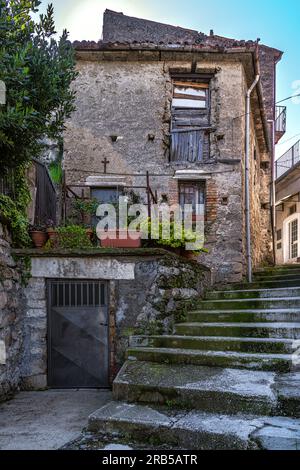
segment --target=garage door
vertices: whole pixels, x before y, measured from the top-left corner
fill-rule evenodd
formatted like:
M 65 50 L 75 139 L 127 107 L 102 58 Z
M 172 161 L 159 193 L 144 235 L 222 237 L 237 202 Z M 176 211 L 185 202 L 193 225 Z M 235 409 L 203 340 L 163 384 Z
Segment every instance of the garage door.
M 108 360 L 109 356 L 108 345 L 108 329 L 107 286 L 105 282 L 96 281 L 60 280 L 48 280 L 48 386 L 55 388 L 81 388 L 108 387 Z

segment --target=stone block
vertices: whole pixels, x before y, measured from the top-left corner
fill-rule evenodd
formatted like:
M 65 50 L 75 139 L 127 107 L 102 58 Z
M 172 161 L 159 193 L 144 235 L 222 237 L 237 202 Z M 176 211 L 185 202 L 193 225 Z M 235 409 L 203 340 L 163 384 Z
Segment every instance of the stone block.
M 24 390 L 28 391 L 33 390 L 43 390 L 47 389 L 47 375 L 45 374 L 38 374 L 40 375 L 35 375 L 27 377 L 22 377 L 21 385 L 21 389 Z

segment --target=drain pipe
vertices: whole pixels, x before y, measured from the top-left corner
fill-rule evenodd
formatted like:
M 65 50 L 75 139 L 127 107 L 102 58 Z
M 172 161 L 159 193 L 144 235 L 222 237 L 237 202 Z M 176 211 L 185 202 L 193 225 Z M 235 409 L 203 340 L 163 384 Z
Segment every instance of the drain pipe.
M 251 86 L 247 91 L 246 96 L 246 116 L 245 147 L 245 212 L 246 234 L 246 245 L 247 267 L 247 278 L 249 283 L 252 282 L 252 267 L 251 244 L 251 233 L 250 210 L 250 200 L 249 187 L 250 165 L 250 119 L 251 105 L 250 101 L 252 92 L 258 83 L 260 79 L 260 75 L 256 75 L 255 79 Z

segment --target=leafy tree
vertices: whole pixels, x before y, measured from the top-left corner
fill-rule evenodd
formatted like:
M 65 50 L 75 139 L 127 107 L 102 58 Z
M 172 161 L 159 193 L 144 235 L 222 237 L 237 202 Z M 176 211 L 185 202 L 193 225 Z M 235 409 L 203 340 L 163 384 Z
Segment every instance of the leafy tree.
M 7 94 L 7 106 L 0 106 L 0 177 L 4 168 L 10 167 L 15 168 L 28 162 L 34 157 L 38 157 L 43 147 L 42 141 L 46 137 L 53 139 L 59 139 L 64 128 L 65 121 L 71 114 L 74 109 L 74 101 L 75 95 L 70 86 L 76 76 L 74 54 L 73 49 L 68 40 L 68 34 L 65 29 L 60 39 L 56 39 L 56 34 L 53 15 L 53 6 L 49 4 L 46 15 L 40 15 L 38 22 L 33 19 L 34 14 L 38 12 L 40 0 L 0 0 L 0 79 L 6 84 Z

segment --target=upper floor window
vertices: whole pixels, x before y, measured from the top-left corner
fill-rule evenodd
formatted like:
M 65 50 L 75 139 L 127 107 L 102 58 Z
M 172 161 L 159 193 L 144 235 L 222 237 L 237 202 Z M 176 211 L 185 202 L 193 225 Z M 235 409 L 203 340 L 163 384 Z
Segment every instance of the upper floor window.
M 184 109 L 184 108 L 193 109 L 204 109 L 208 108 L 208 84 L 204 84 L 192 82 L 175 81 L 174 83 L 172 107 Z
M 170 162 L 183 163 L 187 162 L 192 163 L 200 162 L 209 156 L 209 138 L 208 134 L 209 118 L 209 84 L 193 79 L 178 79 L 173 81 L 172 113 L 171 132 Z

